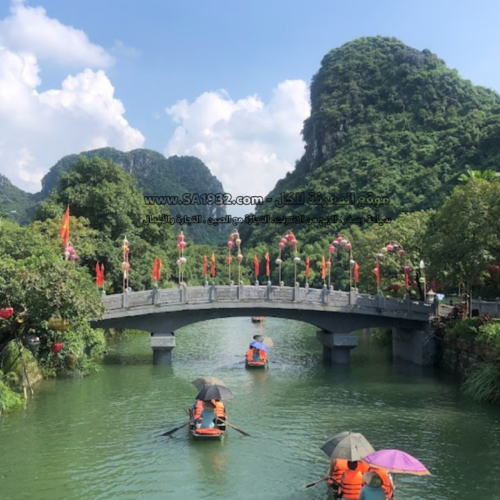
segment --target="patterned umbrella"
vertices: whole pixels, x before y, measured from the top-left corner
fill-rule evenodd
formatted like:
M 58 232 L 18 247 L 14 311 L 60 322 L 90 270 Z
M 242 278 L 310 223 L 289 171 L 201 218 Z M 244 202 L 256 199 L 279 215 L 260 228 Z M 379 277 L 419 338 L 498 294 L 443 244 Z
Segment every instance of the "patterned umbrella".
M 202 377 L 194 380 L 192 383 L 198 390 L 199 391 L 201 391 L 204 386 L 211 385 L 218 385 L 226 387 L 228 386 L 220 379 L 215 377 Z
M 274 347 L 274 342 L 271 337 L 263 335 L 256 335 L 252 338 L 258 342 L 259 342 L 265 345 L 270 348 L 273 347 Z
M 389 450 L 380 450 L 366 456 L 361 460 L 364 462 L 375 467 L 378 467 L 392 473 L 399 473 L 417 475 L 430 475 L 430 473 L 422 463 L 412 456 L 400 450 L 391 449 Z

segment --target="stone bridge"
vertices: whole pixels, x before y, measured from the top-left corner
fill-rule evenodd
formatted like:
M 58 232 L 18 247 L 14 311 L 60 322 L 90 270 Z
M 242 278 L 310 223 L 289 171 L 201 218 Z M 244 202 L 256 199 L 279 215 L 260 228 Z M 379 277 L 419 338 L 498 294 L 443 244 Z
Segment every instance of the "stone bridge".
M 350 350 L 357 345 L 357 337 L 351 333 L 364 328 L 387 327 L 395 332 L 403 332 L 401 341 L 395 333 L 393 339 L 395 350 L 400 356 L 420 364 L 425 363 L 430 318 L 438 314 L 441 307 L 437 301 L 431 304 L 412 301 L 407 294 L 404 300 L 387 298 L 381 294 L 374 296 L 358 293 L 355 289 L 350 292 L 335 291 L 325 285 L 323 289 L 262 285 L 242 285 L 186 287 L 171 288 L 111 295 L 103 298 L 106 311 L 102 318 L 92 322 L 92 327 L 137 329 L 151 332 L 151 343 L 154 364 L 167 364 L 171 362 L 175 339 L 174 332 L 178 329 L 191 324 L 212 319 L 242 316 L 261 316 L 284 318 L 306 322 L 320 328 L 317 337 L 322 346 L 325 360 L 341 363 L 349 362 Z M 408 332 L 412 334 L 412 342 L 407 341 Z

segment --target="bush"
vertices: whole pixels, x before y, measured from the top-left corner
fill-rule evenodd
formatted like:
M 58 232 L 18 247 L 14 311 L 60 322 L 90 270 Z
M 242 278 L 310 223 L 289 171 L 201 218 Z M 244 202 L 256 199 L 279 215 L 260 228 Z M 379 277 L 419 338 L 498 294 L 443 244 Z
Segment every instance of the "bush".
M 462 388 L 463 391 L 466 395 L 479 402 L 489 402 L 496 403 L 500 402 L 500 366 L 489 363 L 483 363 L 472 369 L 472 371 L 467 376 Z
M 24 403 L 24 400 L 21 394 L 15 392 L 4 382 L 0 380 L 0 414 L 5 411 L 7 411 L 18 407 L 22 407 Z

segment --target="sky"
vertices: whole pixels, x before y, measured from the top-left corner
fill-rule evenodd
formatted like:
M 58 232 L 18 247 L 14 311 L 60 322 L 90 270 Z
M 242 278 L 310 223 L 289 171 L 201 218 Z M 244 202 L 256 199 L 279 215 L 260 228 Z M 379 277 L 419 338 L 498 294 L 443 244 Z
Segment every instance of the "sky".
M 42 178 L 62 156 L 107 146 L 124 151 L 145 147 L 167 155 L 191 155 L 200 158 L 233 196 L 266 195 L 285 174 L 292 170 L 305 149 L 300 134 L 303 122 L 310 114 L 309 85 L 325 53 L 361 36 L 392 36 L 419 50 L 429 49 L 473 83 L 500 91 L 500 1 L 494 0 L 255 0 L 248 2 L 229 0 L 0 0 L 0 172 L 25 191 L 39 192 Z

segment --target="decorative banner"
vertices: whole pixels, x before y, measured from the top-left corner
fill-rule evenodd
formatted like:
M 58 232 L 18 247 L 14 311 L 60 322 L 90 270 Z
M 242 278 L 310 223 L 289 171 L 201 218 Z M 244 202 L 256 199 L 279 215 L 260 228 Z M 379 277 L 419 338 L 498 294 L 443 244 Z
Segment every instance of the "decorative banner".
M 359 282 L 359 264 L 356 262 L 354 265 L 354 280 L 356 284 Z
M 376 266 L 374 270 L 373 271 L 376 277 L 377 287 L 381 286 L 380 285 L 380 270 L 379 261 L 377 258 L 376 265 Z
M 208 256 L 204 255 L 203 262 L 203 274 L 206 278 L 208 271 L 208 266 L 207 257 Z
M 322 262 L 321 275 L 321 279 L 324 280 L 325 280 L 326 276 L 326 265 L 325 258 L 326 257 L 322 256 Z
M 259 268 L 259 261 L 257 255 L 255 255 L 254 258 L 254 262 L 255 274 L 256 278 L 258 277 L 260 269 Z
M 178 242 L 176 247 L 178 251 L 178 258 L 176 262 L 178 266 L 179 270 L 179 286 L 183 281 L 183 276 L 184 266 L 188 260 L 184 257 L 183 252 L 187 244 L 184 237 L 182 230 L 177 237 L 177 242 Z
M 308 256 L 306 259 L 306 269 L 305 273 L 307 279 L 308 278 L 310 277 L 310 260 Z
M 269 279 L 270 275 L 270 259 L 269 252 L 266 252 L 265 258 L 266 262 L 266 275 Z
M 104 286 L 104 264 L 102 264 L 96 263 L 96 269 L 95 267 L 96 273 L 96 286 L 99 287 Z
M 216 268 L 215 253 L 212 253 L 211 260 L 211 277 L 214 278 L 216 277 Z
M 123 291 L 129 288 L 129 275 L 130 265 L 128 259 L 130 251 L 129 246 L 129 242 L 126 236 L 122 242 L 123 256 L 122 268 L 123 272 Z
M 410 266 L 404 266 L 405 285 L 405 288 L 408 293 L 410 287 L 409 280 L 411 268 Z
M 153 273 L 154 280 L 157 282 L 160 280 L 161 275 L 162 263 L 161 259 L 157 258 L 156 258 L 154 262 L 152 273 Z
M 68 248 L 69 240 L 70 218 L 69 207 L 69 203 L 68 205 L 65 214 L 63 218 L 60 230 L 60 235 L 63 240 L 63 246 Z

